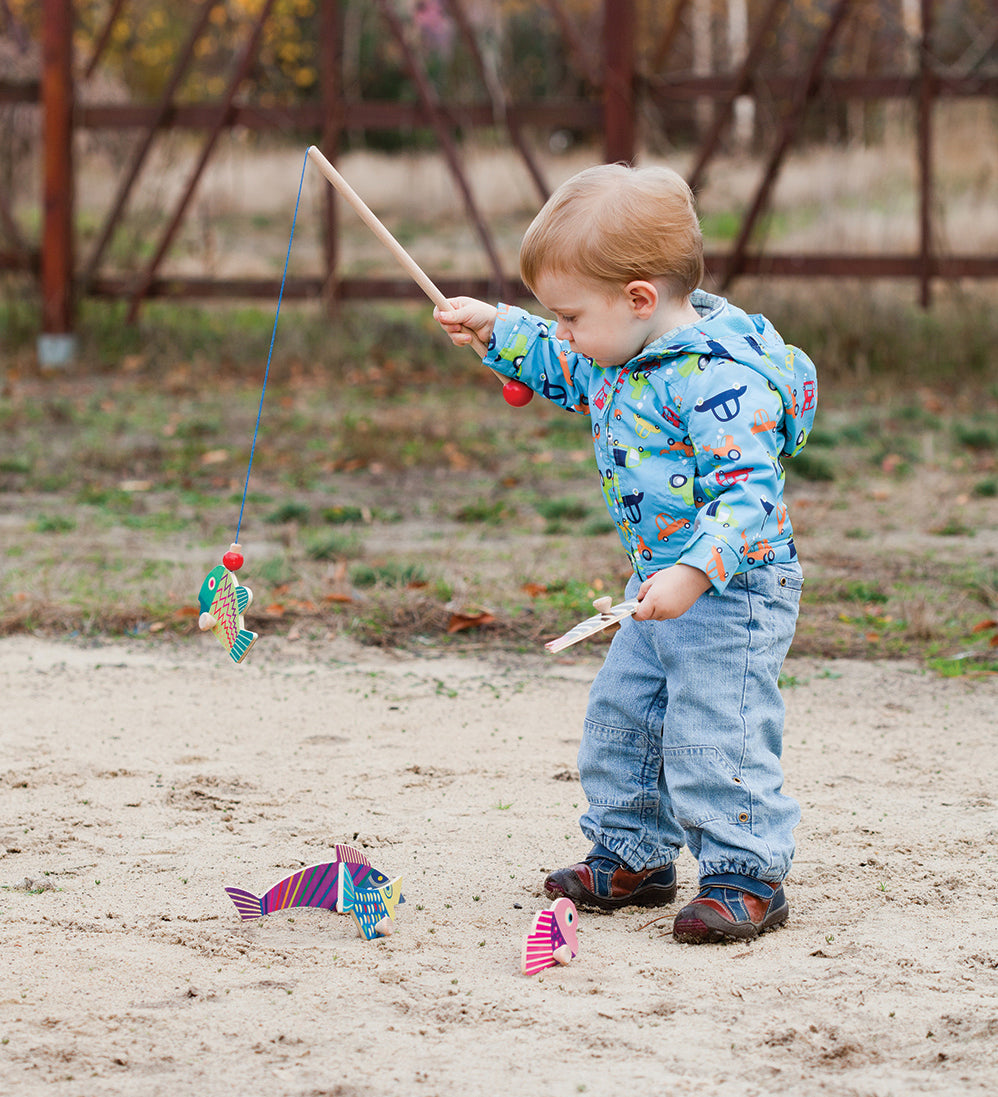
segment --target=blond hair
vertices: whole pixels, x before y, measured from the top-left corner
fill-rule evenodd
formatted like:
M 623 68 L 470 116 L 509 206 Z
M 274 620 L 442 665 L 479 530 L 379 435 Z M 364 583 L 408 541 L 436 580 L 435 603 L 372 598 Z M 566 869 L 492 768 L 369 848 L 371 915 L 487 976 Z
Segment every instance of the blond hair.
M 678 173 L 665 167 L 632 168 L 622 164 L 606 164 L 587 169 L 566 180 L 549 198 L 527 230 L 520 248 L 520 269 L 523 282 L 532 289 L 541 273 L 552 272 L 593 279 L 609 287 L 617 288 L 633 280 L 666 279 L 677 297 L 685 297 L 698 287 L 704 276 L 702 236 L 690 188 Z

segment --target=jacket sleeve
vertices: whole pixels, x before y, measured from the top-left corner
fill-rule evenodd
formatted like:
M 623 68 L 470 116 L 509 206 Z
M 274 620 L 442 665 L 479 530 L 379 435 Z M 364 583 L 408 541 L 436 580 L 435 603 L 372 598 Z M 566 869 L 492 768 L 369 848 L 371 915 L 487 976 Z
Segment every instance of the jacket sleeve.
M 497 318 L 483 364 L 510 378 L 519 380 L 552 402 L 569 410 L 585 414 L 589 412 L 588 393 L 593 364 L 590 359 L 572 352 L 567 344 L 554 337 L 551 323 L 543 318 L 532 315 L 515 306 L 499 304 Z
M 698 484 L 704 498 L 698 510 L 691 536 L 678 561 L 704 570 L 717 591 L 723 591 L 749 553 L 764 561 L 770 559 L 775 545 L 784 545 L 791 537 L 783 499 L 784 472 L 779 460 L 783 444 L 782 421 L 785 411 L 781 394 L 757 370 L 726 360 L 713 357 L 707 370 L 694 372 L 681 395 L 681 413 L 695 452 Z

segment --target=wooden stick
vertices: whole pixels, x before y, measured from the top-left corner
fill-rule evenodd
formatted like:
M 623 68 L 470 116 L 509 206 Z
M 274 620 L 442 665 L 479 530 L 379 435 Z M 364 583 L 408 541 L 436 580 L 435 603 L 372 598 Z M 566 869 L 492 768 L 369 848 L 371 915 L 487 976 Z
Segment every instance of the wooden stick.
M 443 309 L 451 309 L 450 302 L 336 169 L 314 145 L 308 148 L 307 155 L 326 178 L 352 207 L 368 227 L 436 306 Z M 487 349 L 475 333 L 471 331 L 472 337 L 471 345 L 480 358 L 485 356 Z M 509 379 L 496 372 L 492 371 L 505 383 Z

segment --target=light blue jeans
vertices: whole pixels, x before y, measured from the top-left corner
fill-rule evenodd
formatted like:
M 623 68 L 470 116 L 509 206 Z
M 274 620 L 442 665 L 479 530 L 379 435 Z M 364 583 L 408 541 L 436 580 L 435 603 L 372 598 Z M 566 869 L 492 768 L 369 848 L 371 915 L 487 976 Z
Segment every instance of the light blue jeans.
M 624 621 L 592 686 L 578 759 L 581 782 L 590 805 L 579 821 L 584 834 L 600 849 L 610 852 L 635 871 L 672 862 L 684 843 L 698 860 L 700 877 L 733 872 L 771 882 L 782 881 L 789 871 L 794 851 L 793 830 L 800 818 L 799 804 L 784 793 L 781 762 L 784 707 L 777 683 L 780 671 L 794 634 L 802 584 L 799 564 L 765 565 L 735 576 L 722 594 L 705 594 L 679 619 L 663 621 Z M 640 581 L 632 576 L 626 597 L 635 597 Z

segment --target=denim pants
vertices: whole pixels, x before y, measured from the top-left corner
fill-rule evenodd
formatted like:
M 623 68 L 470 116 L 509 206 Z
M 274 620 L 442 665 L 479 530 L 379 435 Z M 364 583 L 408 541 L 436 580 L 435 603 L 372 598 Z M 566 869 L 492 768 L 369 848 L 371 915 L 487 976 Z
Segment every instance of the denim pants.
M 698 860 L 700 877 L 733 872 L 771 882 L 784 880 L 794 853 L 793 830 L 801 817 L 798 803 L 782 792 L 783 776 L 781 764 L 784 706 L 778 687 L 778 676 L 794 634 L 803 580 L 797 563 L 765 565 L 734 576 L 724 592 L 703 594 L 681 618 L 661 621 L 624 621 L 592 686 L 578 759 L 581 782 L 590 805 L 579 821 L 585 837 L 635 870 L 671 863 L 684 843 Z M 635 597 L 640 582 L 635 575 L 627 585 L 627 597 Z

